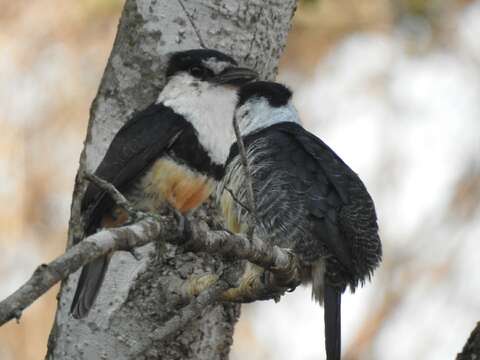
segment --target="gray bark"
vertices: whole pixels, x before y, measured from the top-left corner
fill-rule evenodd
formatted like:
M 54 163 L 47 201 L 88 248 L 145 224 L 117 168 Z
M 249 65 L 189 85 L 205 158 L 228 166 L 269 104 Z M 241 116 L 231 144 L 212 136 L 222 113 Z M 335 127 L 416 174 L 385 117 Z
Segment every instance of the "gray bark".
M 114 134 L 134 111 L 143 108 L 153 101 L 164 83 L 163 70 L 167 53 L 181 49 L 198 48 L 200 44 L 229 53 L 243 65 L 253 67 L 266 79 L 273 79 L 276 73 L 278 60 L 284 47 L 297 0 L 127 0 L 121 18 L 116 39 L 97 95 L 92 105 L 85 147 L 80 160 L 79 172 L 95 170 Z M 153 243 L 139 249 L 143 259 L 137 261 L 128 253 L 118 252 L 114 255 L 103 287 L 94 308 L 86 319 L 76 320 L 69 316 L 69 308 L 77 280 L 78 273 L 63 283 L 59 296 L 56 319 L 50 336 L 47 359 L 227 359 L 232 339 L 233 327 L 239 315 L 238 305 L 228 304 L 206 306 L 201 317 L 192 322 L 168 342 L 147 343 L 150 334 L 174 314 L 179 296 L 170 290 L 190 276 L 217 272 L 222 265 L 215 257 L 178 251 L 174 246 L 163 246 Z M 69 246 L 73 237 L 82 234 L 79 216 L 80 199 L 86 185 L 77 178 L 73 198 L 69 234 Z M 210 210 L 203 209 L 203 217 L 211 218 Z M 139 356 L 136 352 L 146 346 L 148 350 Z

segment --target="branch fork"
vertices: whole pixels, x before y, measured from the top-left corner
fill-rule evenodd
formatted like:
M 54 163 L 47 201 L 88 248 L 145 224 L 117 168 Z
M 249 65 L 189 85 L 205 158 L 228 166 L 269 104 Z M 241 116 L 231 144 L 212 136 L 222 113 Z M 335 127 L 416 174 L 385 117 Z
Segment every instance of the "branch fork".
M 248 238 L 242 235 L 236 235 L 224 230 L 211 231 L 205 221 L 194 219 L 189 223 L 192 237 L 185 246 L 190 250 L 221 255 L 227 261 L 231 259 L 241 259 L 249 261 L 264 270 L 245 278 L 241 278 L 237 287 L 233 288 L 222 276 L 214 275 L 188 280 L 179 290 L 190 302 L 153 334 L 151 339 L 157 341 L 167 339 L 194 317 L 199 315 L 204 307 L 219 301 L 227 301 L 244 303 L 258 300 L 277 299 L 286 291 L 299 283 L 299 268 L 296 257 L 288 250 L 267 244 L 257 237 Z M 128 201 L 114 186 L 92 174 L 85 174 L 85 178 L 93 182 L 107 192 L 117 204 L 126 210 L 137 222 L 126 226 L 101 230 L 68 249 L 65 253 L 49 263 L 40 265 L 34 272 L 31 278 L 16 291 L 0 303 L 0 326 L 12 319 L 20 319 L 22 311 L 58 282 L 65 279 L 81 267 L 97 258 L 117 250 L 131 249 L 142 246 L 159 238 L 174 245 L 179 243 L 178 237 L 174 238 L 166 234 L 177 233 L 178 221 L 172 221 L 172 217 L 140 212 L 133 207 Z M 266 282 L 265 270 L 273 274 Z

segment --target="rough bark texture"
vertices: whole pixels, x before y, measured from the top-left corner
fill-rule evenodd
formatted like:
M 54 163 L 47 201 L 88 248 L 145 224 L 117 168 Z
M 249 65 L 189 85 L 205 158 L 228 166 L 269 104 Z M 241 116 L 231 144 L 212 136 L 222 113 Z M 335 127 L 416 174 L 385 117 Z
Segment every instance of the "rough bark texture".
M 475 328 L 472 332 L 470 336 L 461 353 L 457 354 L 456 360 L 480 360 L 480 322 L 478 322 Z
M 153 101 L 164 83 L 163 70 L 167 53 L 181 49 L 198 48 L 200 44 L 229 53 L 242 64 L 255 68 L 266 79 L 274 78 L 278 61 L 285 44 L 297 0 L 127 0 L 124 8 L 115 42 L 97 96 L 92 105 L 85 148 L 81 157 L 79 172 L 95 170 L 114 134 L 133 112 L 144 107 Z M 233 327 L 239 315 L 239 306 L 230 304 L 206 307 L 201 317 L 182 330 L 172 339 L 165 343 L 159 342 L 148 345 L 148 350 L 139 355 L 137 350 L 144 348 L 149 335 L 175 313 L 179 296 L 170 290 L 192 275 L 202 275 L 218 271 L 222 264 L 210 255 L 199 256 L 189 252 L 181 252 L 172 246 L 162 247 L 154 243 L 139 249 L 143 260 L 137 261 L 128 253 L 119 252 L 114 255 L 104 284 L 95 306 L 86 319 L 74 320 L 68 313 L 78 274 L 72 276 L 62 285 L 55 322 L 49 341 L 47 359 L 227 359 L 232 339 Z M 86 185 L 77 180 L 73 197 L 69 239 L 81 233 L 79 214 L 80 199 Z M 211 218 L 209 210 L 202 209 L 205 217 Z

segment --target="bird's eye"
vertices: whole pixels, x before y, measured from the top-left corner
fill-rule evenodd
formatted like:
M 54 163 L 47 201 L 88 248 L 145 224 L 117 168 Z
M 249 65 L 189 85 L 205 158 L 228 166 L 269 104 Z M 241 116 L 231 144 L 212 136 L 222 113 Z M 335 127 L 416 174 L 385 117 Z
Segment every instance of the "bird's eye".
M 199 78 L 203 78 L 206 74 L 206 69 L 198 66 L 194 66 L 189 69 L 190 74 L 195 77 Z

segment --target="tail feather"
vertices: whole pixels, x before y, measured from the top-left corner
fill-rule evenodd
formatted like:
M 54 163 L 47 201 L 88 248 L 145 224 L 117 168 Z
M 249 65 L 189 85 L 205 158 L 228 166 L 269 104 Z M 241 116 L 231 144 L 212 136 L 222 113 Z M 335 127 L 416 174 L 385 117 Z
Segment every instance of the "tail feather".
M 72 313 L 73 317 L 78 319 L 86 317 L 94 303 L 104 279 L 109 262 L 109 257 L 101 257 L 88 264 L 83 267 L 72 303 L 70 312 Z
M 324 292 L 324 311 L 325 333 L 325 341 L 327 360 L 340 360 L 341 352 L 341 290 L 325 283 Z

